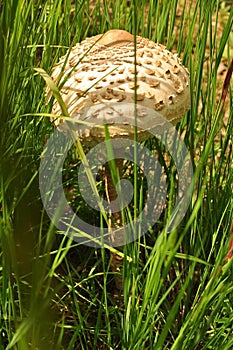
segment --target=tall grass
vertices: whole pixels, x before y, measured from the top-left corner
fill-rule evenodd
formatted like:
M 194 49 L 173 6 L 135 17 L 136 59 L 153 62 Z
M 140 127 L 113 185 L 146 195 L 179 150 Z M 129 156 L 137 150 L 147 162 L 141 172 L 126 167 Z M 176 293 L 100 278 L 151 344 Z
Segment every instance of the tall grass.
M 232 259 L 227 257 L 232 236 L 231 225 L 233 217 L 232 175 L 232 85 L 229 86 L 225 103 L 221 100 L 223 81 L 219 81 L 218 69 L 223 61 L 229 66 L 230 62 L 233 9 L 226 7 L 219 1 L 156 1 L 141 0 L 137 2 L 117 1 L 96 1 L 94 7 L 91 1 L 48 1 L 11 0 L 0 2 L 0 136 L 0 187 L 0 234 L 1 240 L 0 299 L 0 349 L 155 349 L 231 349 L 233 345 L 232 334 Z M 40 67 L 50 73 L 53 66 L 68 48 L 86 37 L 105 31 L 111 28 L 121 28 L 143 35 L 167 45 L 169 49 L 178 50 L 190 71 L 191 97 L 191 109 L 178 127 L 192 156 L 194 169 L 194 191 L 189 209 L 179 227 L 168 234 L 165 228 L 169 213 L 169 207 L 156 225 L 145 237 L 124 247 L 124 254 L 133 260 L 124 259 L 123 279 L 124 283 L 123 301 L 115 298 L 113 292 L 114 278 L 109 269 L 109 250 L 88 248 L 70 240 L 56 230 L 44 212 L 39 193 L 38 172 L 43 147 L 53 128 L 47 116 L 51 107 L 45 103 L 44 82 L 33 68 Z M 64 170 L 71 185 L 75 186 L 75 160 L 71 160 L 71 167 Z M 79 198 L 74 200 L 77 209 L 88 215 L 88 210 Z M 149 146 L 156 147 L 155 139 Z M 143 192 L 143 183 L 139 181 L 139 185 Z

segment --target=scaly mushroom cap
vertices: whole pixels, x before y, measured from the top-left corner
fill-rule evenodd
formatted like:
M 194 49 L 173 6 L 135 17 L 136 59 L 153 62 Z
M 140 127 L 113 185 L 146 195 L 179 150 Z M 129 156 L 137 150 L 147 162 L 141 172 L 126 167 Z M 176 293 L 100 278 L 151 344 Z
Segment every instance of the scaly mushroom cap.
M 119 107 L 134 103 L 136 90 L 136 100 L 140 110 L 137 117 L 152 118 L 147 112 L 143 113 L 143 107 L 150 108 L 158 112 L 169 121 L 173 123 L 178 122 L 190 105 L 189 78 L 189 72 L 181 63 L 180 59 L 169 51 L 162 45 L 136 35 L 136 55 L 133 35 L 123 30 L 111 30 L 102 35 L 102 34 L 89 38 L 74 46 L 68 54 L 68 60 L 66 55 L 62 57 L 59 62 L 52 70 L 52 78 L 55 82 L 62 71 L 61 84 L 63 83 L 60 93 L 67 107 L 70 116 L 76 120 L 83 120 L 95 125 L 95 123 L 103 125 L 104 121 L 108 124 L 111 137 L 133 135 L 133 127 L 128 122 L 128 112 L 124 108 L 123 119 L 118 120 Z M 104 131 L 99 128 L 92 128 L 88 127 L 83 131 L 79 133 L 79 126 L 74 126 L 81 137 L 94 138 L 100 139 L 104 137 Z M 61 115 L 60 105 L 55 101 L 53 106 L 52 114 Z M 59 118 L 54 121 L 60 129 L 64 129 L 65 123 Z M 107 112 L 102 112 L 103 106 L 107 106 Z M 149 120 L 152 127 L 154 120 Z

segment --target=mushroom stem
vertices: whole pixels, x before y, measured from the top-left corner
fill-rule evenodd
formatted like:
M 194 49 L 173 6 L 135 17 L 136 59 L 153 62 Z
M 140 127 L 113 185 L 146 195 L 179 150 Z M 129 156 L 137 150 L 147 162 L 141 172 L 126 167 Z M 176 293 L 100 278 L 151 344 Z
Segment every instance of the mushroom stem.
M 118 291 L 123 291 L 122 268 L 122 257 L 116 254 L 111 252 L 111 259 L 110 266 L 112 271 L 120 273 L 120 276 L 115 278 L 115 285 Z M 106 191 L 107 199 L 109 203 L 117 199 L 118 195 L 117 191 L 112 178 L 110 170 L 110 166 L 108 163 L 105 168 L 105 187 Z M 109 225 L 109 229 L 123 226 L 122 213 L 121 211 L 118 212 L 110 213 Z M 116 168 L 117 168 L 119 176 L 119 181 L 123 176 L 123 165 L 124 159 L 115 159 Z M 122 237 L 117 237 L 116 234 L 112 233 L 110 238 L 112 242 L 119 241 L 118 249 L 122 250 L 122 244 L 123 240 Z

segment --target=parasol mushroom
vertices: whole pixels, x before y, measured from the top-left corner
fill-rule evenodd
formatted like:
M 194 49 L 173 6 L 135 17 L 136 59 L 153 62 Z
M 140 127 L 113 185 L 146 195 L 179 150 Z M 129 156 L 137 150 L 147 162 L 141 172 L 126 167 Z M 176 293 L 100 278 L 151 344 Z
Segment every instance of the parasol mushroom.
M 181 60 L 174 54 L 167 50 L 163 45 L 155 43 L 149 39 L 138 36 L 135 37 L 126 31 L 113 29 L 105 33 L 86 39 L 72 48 L 65 56 L 61 57 L 57 65 L 53 68 L 51 78 L 61 86 L 60 93 L 72 119 L 76 121 L 87 121 L 92 127 L 80 128 L 80 124 L 74 125 L 74 130 L 86 146 L 92 147 L 105 139 L 105 131 L 96 124 L 107 124 L 110 137 L 113 139 L 119 137 L 133 139 L 135 130 L 129 120 L 129 115 L 132 111 L 127 111 L 127 106 L 135 103 L 142 108 L 150 108 L 158 112 L 171 123 L 176 124 L 182 117 L 190 105 L 189 78 L 188 70 L 181 64 Z M 106 188 L 109 202 L 114 201 L 118 196 L 110 174 L 106 167 Z M 60 131 L 68 130 L 69 126 L 66 121 L 58 117 L 54 122 Z M 111 226 L 122 225 L 120 212 L 114 212 L 112 216 Z M 138 141 L 144 140 L 150 135 L 142 128 L 138 127 L 137 132 Z M 136 118 L 142 118 L 153 126 L 153 121 L 148 113 L 139 113 Z M 61 112 L 59 103 L 55 101 L 52 108 L 52 113 L 59 116 Z M 116 159 L 116 165 L 122 178 L 123 159 Z M 115 107 L 123 107 L 124 112 L 119 120 L 115 111 Z M 112 269 L 116 270 L 118 255 L 112 254 Z M 117 281 L 117 288 L 122 289 L 121 282 Z M 103 113 L 101 109 L 104 106 L 109 109 Z

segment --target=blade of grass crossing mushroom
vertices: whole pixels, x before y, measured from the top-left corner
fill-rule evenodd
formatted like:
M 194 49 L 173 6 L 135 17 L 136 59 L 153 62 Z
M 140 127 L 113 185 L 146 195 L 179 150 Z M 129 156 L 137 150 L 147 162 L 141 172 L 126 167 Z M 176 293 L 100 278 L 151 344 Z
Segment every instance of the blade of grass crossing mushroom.
M 92 188 L 92 190 L 95 196 L 101 212 L 104 217 L 107 223 L 107 216 L 101 201 L 99 198 L 98 189 L 97 191 L 95 180 L 92 173 L 84 152 L 83 149 L 82 145 L 80 141 L 77 137 L 74 131 L 72 133 L 73 138 L 75 141 L 76 145 L 76 149 L 81 160 L 82 161 L 86 171 L 88 179 Z M 34 68 L 35 72 L 36 71 L 42 76 L 50 90 L 51 90 L 54 97 L 60 105 L 62 112 L 66 118 L 70 119 L 68 111 L 64 102 L 61 96 L 58 88 L 49 75 L 41 68 Z
M 122 203 L 122 199 L 121 190 L 118 186 L 123 175 L 123 159 L 115 159 L 114 152 L 111 145 L 111 138 L 108 129 L 108 127 L 105 123 L 104 127 L 105 129 L 105 138 L 108 142 L 107 143 L 107 152 L 109 161 L 105 168 L 106 193 L 109 203 L 114 200 L 118 197 L 119 202 Z M 110 266 L 112 271 L 120 274 L 117 276 L 115 276 L 115 286 L 119 292 L 123 290 L 123 277 L 122 271 L 123 265 L 122 261 L 124 257 L 123 252 L 121 255 L 114 253 L 116 252 L 111 251 L 111 257 Z M 110 233 L 112 228 L 116 228 L 116 226 L 123 227 L 125 220 L 124 209 L 120 211 L 112 213 L 110 211 L 109 231 Z M 117 230 L 115 229 L 111 234 L 110 238 L 112 242 L 118 241 L 123 243 L 119 244 L 123 247 L 124 237 L 117 237 Z M 120 246 L 120 252 L 122 249 Z
M 73 131 L 73 137 L 76 141 L 76 149 L 79 157 L 83 163 L 86 170 L 88 179 L 90 183 L 100 209 L 100 211 L 106 223 L 108 223 L 108 219 L 101 201 L 99 200 L 99 196 L 95 181 L 88 163 L 81 143 Z M 61 108 L 63 116 L 62 117 L 73 122 L 70 117 L 68 111 L 57 86 L 45 70 L 41 68 L 34 68 L 35 71 L 40 74 L 43 79 L 45 80 L 46 84 L 51 91 L 54 97 L 59 104 Z M 117 249 L 105 244 L 104 247 L 108 249 L 111 253 L 117 256 L 122 259 L 124 255 L 122 252 L 117 250 Z M 43 114 L 51 118 L 52 114 Z M 132 259 L 128 256 L 126 258 L 129 262 Z M 85 237 L 86 236 L 90 238 L 90 235 L 83 233 Z M 87 123 L 89 122 L 82 122 Z
M 65 116 L 69 118 L 69 114 L 65 104 L 61 96 L 58 88 L 51 78 L 45 70 L 41 68 L 34 68 L 35 71 L 40 74 L 43 79 L 45 80 L 46 84 L 52 92 L 53 95 L 59 104 L 64 115 Z

